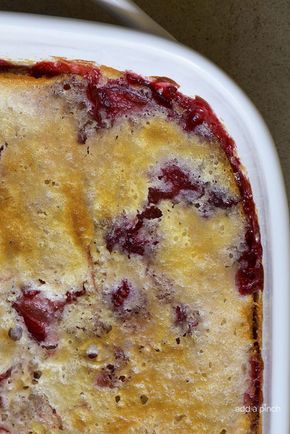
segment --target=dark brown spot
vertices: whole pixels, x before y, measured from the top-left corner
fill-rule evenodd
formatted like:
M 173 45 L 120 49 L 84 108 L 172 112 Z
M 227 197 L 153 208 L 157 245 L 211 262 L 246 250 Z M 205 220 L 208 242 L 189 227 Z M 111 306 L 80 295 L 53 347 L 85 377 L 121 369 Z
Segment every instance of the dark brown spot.
M 143 405 L 145 405 L 148 401 L 149 399 L 146 395 L 142 394 L 140 397 L 140 400 Z
M 42 374 L 43 373 L 39 370 L 35 371 L 33 373 L 33 378 L 37 380 L 41 378 Z

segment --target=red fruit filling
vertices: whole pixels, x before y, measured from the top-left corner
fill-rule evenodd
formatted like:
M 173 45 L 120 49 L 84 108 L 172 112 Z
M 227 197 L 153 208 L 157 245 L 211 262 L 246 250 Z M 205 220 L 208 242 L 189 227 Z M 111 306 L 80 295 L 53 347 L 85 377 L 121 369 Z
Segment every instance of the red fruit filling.
M 200 197 L 204 194 L 204 188 L 199 181 L 195 181 L 191 179 L 188 173 L 187 173 L 174 163 L 171 163 L 162 168 L 159 177 L 158 175 L 158 180 L 162 182 L 163 186 L 162 188 L 150 187 L 148 191 L 148 202 L 151 203 L 156 204 L 163 200 L 169 199 L 172 200 L 176 198 L 182 191 L 191 191 L 195 193 L 194 195 L 196 199 Z
M 130 282 L 126 279 L 124 279 L 115 287 L 109 292 L 109 300 L 107 292 L 104 297 L 108 300 L 111 307 L 119 318 L 125 321 L 132 319 L 137 315 L 147 316 L 148 312 L 146 310 L 146 300 L 144 292 Z M 115 354 L 116 358 L 119 353 L 118 350 Z
M 61 300 L 51 300 L 42 295 L 39 290 L 23 289 L 21 295 L 13 304 L 13 306 L 18 313 L 23 319 L 28 331 L 38 343 L 45 341 L 47 338 L 52 325 L 60 318 L 66 304 L 68 304 L 76 300 L 76 298 L 84 294 L 85 290 L 74 292 L 67 292 L 65 299 Z
M 108 127 L 108 121 L 114 121 L 117 117 L 138 111 L 142 110 L 149 102 L 148 96 L 144 93 L 129 87 L 126 84 L 110 82 L 110 80 L 107 84 L 101 87 L 95 87 L 90 93 L 90 99 L 92 103 L 92 113 L 100 128 Z
M 123 306 L 124 302 L 128 297 L 130 293 L 130 289 L 131 290 L 129 282 L 127 280 L 123 280 L 119 286 L 117 288 L 112 294 L 111 300 L 114 307 L 118 308 L 122 306 Z
M 238 261 L 239 264 L 237 273 L 236 274 L 236 283 L 238 287 L 241 294 L 246 295 L 251 294 L 263 288 L 263 268 L 261 260 L 262 252 L 262 248 L 259 239 L 256 239 L 256 234 L 253 233 L 252 229 L 248 229 L 245 236 L 245 240 L 246 246 L 245 250 L 240 257 Z
M 31 290 L 24 290 L 22 294 L 13 305 L 17 312 L 22 316 L 26 326 L 31 335 L 39 342 L 45 341 L 47 337 L 49 326 L 58 318 L 59 318 L 64 308 L 65 301 L 53 301 L 42 296 L 39 291 Z
M 61 60 L 53 62 L 47 61 L 43 61 L 36 63 L 30 67 L 29 66 L 29 71 L 32 76 L 36 78 L 39 78 L 44 76 L 49 77 L 53 77 L 64 74 L 75 74 L 87 77 L 90 77 L 96 70 L 99 76 L 99 69 L 92 65 L 88 63 L 68 62 Z
M 233 198 L 221 191 L 214 190 L 210 190 L 212 191 L 209 191 L 209 196 L 208 200 L 209 204 L 217 208 L 225 209 L 230 208 L 233 206 L 237 205 L 239 201 L 239 199 L 237 199 Z
M 129 255 L 132 254 L 144 255 L 146 251 L 151 251 L 158 242 L 156 235 L 152 226 L 147 223 L 151 220 L 159 219 L 162 215 L 161 211 L 156 207 L 148 207 L 143 212 L 138 214 L 134 220 L 130 220 L 126 217 L 124 217 L 114 223 L 113 224 L 106 236 L 106 245 L 109 251 L 117 250 L 125 253 Z

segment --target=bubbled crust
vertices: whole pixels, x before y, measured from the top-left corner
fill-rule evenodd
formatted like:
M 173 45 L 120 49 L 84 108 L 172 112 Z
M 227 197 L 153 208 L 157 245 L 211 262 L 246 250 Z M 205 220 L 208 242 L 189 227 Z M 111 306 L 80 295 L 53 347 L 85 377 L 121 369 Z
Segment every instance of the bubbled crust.
M 35 432 L 138 433 L 200 432 L 255 433 L 260 428 L 256 416 L 234 411 L 244 404 L 244 396 L 249 387 L 250 375 L 249 358 L 255 342 L 261 345 L 261 298 L 259 294 L 240 296 L 235 283 L 239 255 L 242 251 L 247 221 L 230 163 L 216 139 L 188 133 L 173 120 L 168 120 L 162 110 L 142 116 L 122 117 L 111 128 L 95 130 L 93 123 L 86 130 L 85 144 L 79 144 L 79 130 L 84 122 L 82 76 L 61 75 L 51 78 L 6 72 L 0 75 L 0 120 L 1 124 L 0 199 L 1 332 L 1 373 L 12 371 L 1 382 L 3 427 L 13 433 Z M 149 189 L 158 189 L 163 181 L 162 168 L 175 165 L 185 174 L 189 173 L 191 186 L 197 176 L 210 196 L 209 186 L 215 185 L 238 203 L 226 208 L 216 206 L 208 210 L 189 188 L 187 194 L 148 203 Z M 36 339 L 17 306 L 24 292 L 39 291 L 38 297 L 62 304 L 49 319 L 47 338 Z M 108 237 L 116 227 L 136 224 L 139 214 L 154 206 L 162 213 L 162 217 L 144 218 L 141 229 L 137 231 L 139 245 L 146 239 L 143 255 L 119 242 L 108 248 Z M 101 66 L 102 79 L 123 77 L 121 72 Z M 18 324 L 24 332 L 19 340 L 10 339 L 9 330 Z M 69 89 L 63 87 L 72 80 Z M 80 296 L 67 296 L 79 292 Z

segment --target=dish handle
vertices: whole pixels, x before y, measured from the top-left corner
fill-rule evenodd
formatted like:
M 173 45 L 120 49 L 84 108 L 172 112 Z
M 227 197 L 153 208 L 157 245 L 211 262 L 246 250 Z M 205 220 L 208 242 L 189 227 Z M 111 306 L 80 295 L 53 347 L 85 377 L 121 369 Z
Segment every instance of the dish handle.
M 108 11 L 116 18 L 122 23 L 128 26 L 141 31 L 154 34 L 171 40 L 175 40 L 175 38 L 156 22 L 150 17 L 139 7 L 131 0 L 94 0 L 94 2 L 101 6 Z

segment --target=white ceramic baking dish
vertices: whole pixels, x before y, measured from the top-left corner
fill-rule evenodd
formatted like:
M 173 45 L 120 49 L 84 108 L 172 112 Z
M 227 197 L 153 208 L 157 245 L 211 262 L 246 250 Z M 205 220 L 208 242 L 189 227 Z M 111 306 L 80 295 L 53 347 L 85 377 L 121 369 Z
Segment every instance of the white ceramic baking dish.
M 0 13 L 0 57 L 16 60 L 31 59 L 46 59 L 52 56 L 63 56 L 73 59 L 86 59 L 113 66 L 119 69 L 131 69 L 142 74 L 168 76 L 180 83 L 181 91 L 189 95 L 198 94 L 207 100 L 224 123 L 231 136 L 235 139 L 240 157 L 247 170 L 254 193 L 261 229 L 264 252 L 265 280 L 264 301 L 263 354 L 265 363 L 264 380 L 264 402 L 268 409 L 263 416 L 264 434 L 288 434 L 289 430 L 289 320 L 290 316 L 289 277 L 289 227 L 287 202 L 279 163 L 272 139 L 260 115 L 242 91 L 218 68 L 198 54 L 176 43 L 153 36 L 113 26 L 73 20 L 7 13 Z

